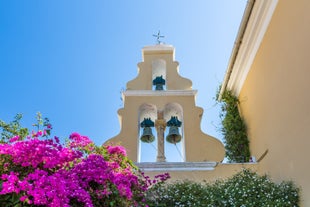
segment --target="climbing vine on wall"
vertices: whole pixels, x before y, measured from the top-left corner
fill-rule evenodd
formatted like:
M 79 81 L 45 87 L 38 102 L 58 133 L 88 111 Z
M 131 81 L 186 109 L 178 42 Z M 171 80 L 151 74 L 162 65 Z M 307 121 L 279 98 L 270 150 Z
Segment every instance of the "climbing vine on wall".
M 222 95 L 220 101 L 217 97 L 218 102 L 221 104 L 221 111 L 220 116 L 222 121 L 222 125 L 220 129 L 223 135 L 226 152 L 226 156 L 229 162 L 249 162 L 250 158 L 249 140 L 247 134 L 247 129 L 246 125 L 244 121 L 240 115 L 238 107 L 239 101 L 237 97 L 231 92 L 233 91 L 225 90 Z M 218 98 L 219 93 L 218 91 L 217 96 Z

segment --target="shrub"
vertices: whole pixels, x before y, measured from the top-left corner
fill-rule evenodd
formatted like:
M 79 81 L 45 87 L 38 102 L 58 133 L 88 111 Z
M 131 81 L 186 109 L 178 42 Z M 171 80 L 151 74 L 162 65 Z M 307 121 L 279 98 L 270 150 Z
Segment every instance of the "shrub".
M 261 176 L 256 173 L 246 169 L 245 169 L 228 179 L 224 180 L 219 180 L 213 183 L 198 183 L 191 181 L 179 181 L 172 183 L 168 183 L 161 185 L 155 186 L 148 191 L 147 201 L 150 207 L 169 207 L 174 206 L 183 207 L 187 206 L 196 207 L 258 207 L 262 206 L 267 207 L 295 207 L 299 206 L 299 189 L 290 181 L 285 181 L 277 184 L 270 179 L 267 175 Z
M 0 202 L 1 206 L 11 207 L 30 206 L 39 206 L 54 207 L 58 206 L 67 207 L 88 207 L 103 206 L 107 207 L 138 206 L 147 206 L 144 197 L 148 188 L 154 185 L 163 183 L 170 176 L 167 174 L 159 175 L 153 180 L 138 171 L 126 154 L 126 150 L 121 146 L 96 146 L 88 137 L 75 133 L 71 134 L 66 145 L 61 144 L 57 137 L 49 138 L 51 126 L 47 118 L 43 123 L 40 115 L 38 117 L 37 131 L 34 131 L 26 137 L 20 136 L 19 123 L 13 132 L 10 127 L 1 129 L 6 133 L 0 144 Z M 6 137 L 8 128 L 13 135 L 15 135 L 11 138 Z

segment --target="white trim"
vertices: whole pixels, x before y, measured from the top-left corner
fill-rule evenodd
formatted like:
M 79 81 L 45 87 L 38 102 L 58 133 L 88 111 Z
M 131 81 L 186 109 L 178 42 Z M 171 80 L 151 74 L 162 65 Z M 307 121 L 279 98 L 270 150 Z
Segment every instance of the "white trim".
M 174 52 L 175 48 L 171 45 L 162 44 L 158 44 L 156 45 L 152 45 L 143 47 L 142 50 L 143 52 L 156 51 L 169 51 Z
M 194 96 L 197 94 L 197 90 L 159 90 L 155 91 L 149 90 L 127 90 L 122 93 L 124 97 L 131 96 Z
M 207 171 L 214 170 L 217 165 L 217 162 L 142 162 L 140 163 L 135 163 L 140 170 L 145 171 L 170 171 Z
M 235 63 L 232 69 L 231 75 L 228 81 L 227 88 L 234 91 L 237 96 L 239 95 L 245 80 L 250 69 L 263 38 L 270 22 L 273 14 L 279 0 L 256 0 L 253 10 L 246 29 Z
M 175 48 L 171 45 L 162 44 L 158 44 L 156 45 L 146 46 L 142 48 L 142 59 L 144 62 L 144 55 L 151 54 L 167 54 L 172 53 L 173 55 L 173 61 L 175 58 L 174 53 L 175 55 Z

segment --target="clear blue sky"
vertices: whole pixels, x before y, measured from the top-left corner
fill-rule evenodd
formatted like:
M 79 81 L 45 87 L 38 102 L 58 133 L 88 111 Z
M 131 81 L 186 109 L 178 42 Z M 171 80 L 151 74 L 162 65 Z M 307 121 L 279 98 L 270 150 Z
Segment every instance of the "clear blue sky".
M 218 138 L 222 138 L 217 128 L 220 124 L 219 115 L 219 107 L 214 106 L 215 102 L 214 98 L 217 88 L 223 79 L 234 42 L 247 0 L 196 0 L 192 1 L 166 0 L 147 1 L 137 0 L 127 1 L 113 0 L 94 0 L 90 1 L 62 0 L 30 0 L 26 1 L 8 0 L 0 0 L 0 86 L 1 90 L 0 107 L 0 119 L 10 122 L 17 113 L 22 113 L 24 117 L 23 122 L 24 126 L 29 127 L 35 122 L 35 114 L 39 111 L 51 120 L 55 134 L 63 138 L 76 131 L 91 138 L 96 144 L 100 144 L 119 133 L 120 129 L 117 116 L 117 110 L 122 107 L 120 91 L 126 88 L 126 83 L 137 76 L 137 63 L 141 61 L 141 50 L 143 46 L 155 44 L 155 39 L 152 35 L 160 31 L 165 37 L 163 41 L 174 46 L 176 50 L 175 58 L 180 64 L 180 75 L 193 80 L 193 88 L 198 90 L 196 104 L 204 109 L 201 127 L 203 131 Z

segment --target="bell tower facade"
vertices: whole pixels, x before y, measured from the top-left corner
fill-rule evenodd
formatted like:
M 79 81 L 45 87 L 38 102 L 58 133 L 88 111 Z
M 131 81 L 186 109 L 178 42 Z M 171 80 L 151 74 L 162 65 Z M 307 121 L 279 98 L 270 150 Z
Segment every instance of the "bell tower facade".
M 203 109 L 195 105 L 195 98 L 197 91 L 192 89 L 192 84 L 191 80 L 184 78 L 179 75 L 179 64 L 175 59 L 175 50 L 172 45 L 158 44 L 151 46 L 147 46 L 142 49 L 142 62 L 138 63 L 138 73 L 137 77 L 127 83 L 126 90 L 122 93 L 124 105 L 118 112 L 119 120 L 121 129 L 119 134 L 106 142 L 119 143 L 126 148 L 129 158 L 138 163 L 142 161 L 141 156 L 148 156 L 148 150 L 143 152 L 143 147 L 152 145 L 151 149 L 157 153 L 147 162 L 162 163 L 177 161 L 169 158 L 170 152 L 167 146 L 174 145 L 177 151 L 178 162 L 220 162 L 224 159 L 225 153 L 224 145 L 217 139 L 202 132 L 200 126 L 203 113 Z

